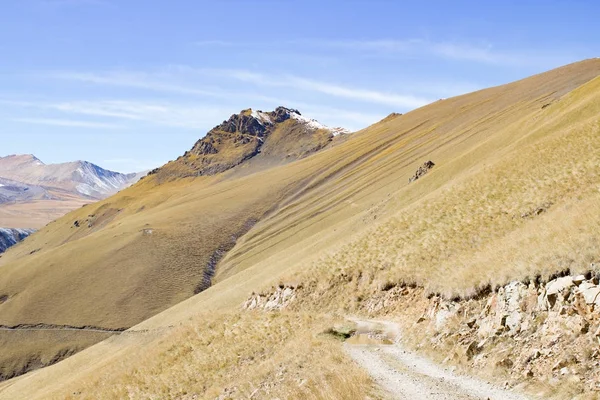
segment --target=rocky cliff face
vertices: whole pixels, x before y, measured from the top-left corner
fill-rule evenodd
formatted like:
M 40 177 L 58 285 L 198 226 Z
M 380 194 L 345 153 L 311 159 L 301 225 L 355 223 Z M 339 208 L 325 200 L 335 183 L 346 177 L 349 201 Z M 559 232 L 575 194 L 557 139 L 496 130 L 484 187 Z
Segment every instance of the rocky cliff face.
M 176 160 L 159 169 L 150 172 L 164 179 L 171 179 L 179 177 L 212 175 L 226 171 L 252 159 L 250 170 L 254 170 L 270 166 L 279 165 L 305 157 L 327 146 L 336 135 L 349 133 L 341 128 L 330 128 L 304 116 L 297 110 L 279 107 L 270 113 L 248 109 L 234 115 L 208 132 L 205 137 L 196 142 L 192 149 Z
M 30 235 L 35 231 L 32 229 L 12 229 L 0 228 L 0 253 L 3 253 L 7 249 L 12 246 L 16 244 Z

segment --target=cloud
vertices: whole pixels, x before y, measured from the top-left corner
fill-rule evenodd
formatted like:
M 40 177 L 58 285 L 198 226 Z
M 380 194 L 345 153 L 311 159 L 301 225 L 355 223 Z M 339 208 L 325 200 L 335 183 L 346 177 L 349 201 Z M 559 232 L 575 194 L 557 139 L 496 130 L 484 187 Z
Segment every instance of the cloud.
M 166 83 L 162 83 L 158 81 L 161 77 L 166 78 L 163 74 L 151 74 L 140 72 L 117 72 L 95 73 L 65 72 L 59 72 L 49 73 L 48 76 L 53 78 L 90 83 L 143 89 L 164 92 L 182 94 L 216 97 L 222 98 L 226 95 L 216 90 L 208 90 L 193 88 L 189 86 Z
M 252 101 L 260 101 L 281 104 L 285 104 L 285 100 L 278 98 L 252 93 L 247 93 L 236 91 L 231 91 L 218 87 L 207 89 L 206 85 L 190 82 L 180 83 L 181 77 L 177 76 L 183 67 L 170 67 L 164 71 L 151 73 L 135 71 L 133 72 L 119 71 L 97 72 L 51 72 L 41 74 L 41 77 L 58 79 L 102 85 L 106 85 L 140 89 L 157 92 L 192 96 L 199 97 L 207 97 L 225 100 L 238 99 L 243 98 Z
M 35 118 L 16 118 L 11 121 L 33 124 L 46 125 L 68 127 L 88 128 L 97 129 L 119 129 L 123 126 L 113 124 L 97 122 L 86 121 L 66 119 Z
M 124 100 L 104 100 L 102 101 L 84 101 L 56 103 L 49 106 L 54 109 L 65 112 L 89 115 L 109 117 L 140 121 L 157 125 L 193 129 L 207 128 L 231 111 L 222 107 L 202 105 L 196 106 L 195 105 Z
M 246 98 L 251 100 L 279 104 L 289 104 L 289 101 L 264 95 L 234 92 L 222 89 L 211 90 L 195 87 L 192 83 L 185 84 L 171 82 L 182 77 L 173 75 L 199 74 L 236 80 L 264 87 L 285 87 L 301 91 L 307 91 L 368 103 L 382 104 L 396 107 L 412 109 L 431 103 L 431 99 L 405 94 L 407 95 L 351 87 L 287 74 L 283 75 L 272 74 L 268 75 L 244 70 L 214 69 L 196 69 L 186 66 L 172 66 L 168 71 L 155 73 L 131 72 L 82 73 L 78 72 L 59 72 L 49 73 L 48 77 L 99 84 L 129 87 L 161 92 L 173 93 L 217 98 L 229 100 L 233 98 Z
M 95 6 L 102 5 L 107 5 L 109 4 L 107 0 L 43 0 L 38 3 L 47 6 L 87 6 L 91 5 Z
M 461 61 L 503 66 L 542 66 L 546 67 L 557 64 L 563 64 L 575 59 L 571 51 L 564 49 L 547 53 L 532 49 L 512 49 L 508 51 L 499 49 L 490 42 L 482 41 L 475 43 L 470 43 L 451 41 L 438 41 L 420 38 L 411 38 L 409 39 L 345 40 L 301 40 L 296 43 L 316 48 L 322 47 L 383 54 L 388 55 L 403 55 L 415 57 L 434 57 L 449 60 Z
M 491 43 L 483 40 L 473 43 L 454 41 L 439 41 L 423 38 L 387 39 L 371 39 L 367 40 L 347 39 L 328 39 L 312 38 L 287 41 L 255 42 L 235 42 L 219 40 L 211 40 L 199 41 L 194 44 L 207 47 L 235 47 L 270 49 L 288 48 L 292 45 L 297 49 L 312 51 L 323 49 L 359 52 L 373 56 L 389 56 L 397 55 L 422 58 L 432 57 L 441 59 L 511 67 L 526 66 L 547 67 L 559 64 L 561 65 L 579 58 L 567 49 L 545 53 L 535 49 L 519 49 L 503 50 L 498 48 Z
M 104 100 L 57 102 L 35 102 L 0 100 L 0 104 L 34 108 L 46 111 L 57 111 L 62 113 L 111 118 L 134 121 L 156 125 L 192 129 L 208 128 L 216 123 L 219 119 L 231 113 L 230 109 L 215 106 L 182 104 L 166 102 L 155 102 L 135 100 Z M 113 124 L 108 124 L 91 122 L 41 118 L 37 119 L 25 118 L 18 121 L 51 125 L 90 127 L 117 127 Z M 123 128 L 123 123 L 118 126 Z
M 335 97 L 343 98 L 358 101 L 365 103 L 374 103 L 403 108 L 418 108 L 431 102 L 431 99 L 410 95 L 405 95 L 394 93 L 351 87 L 287 74 L 285 75 L 277 75 L 275 74 L 267 75 L 244 70 L 194 70 L 199 73 L 204 74 L 214 75 L 237 80 L 259 86 L 285 87 L 297 90 L 315 92 Z
M 201 40 L 193 43 L 194 45 L 202 47 L 230 47 L 235 46 L 238 44 L 237 43 L 229 41 L 219 40 Z

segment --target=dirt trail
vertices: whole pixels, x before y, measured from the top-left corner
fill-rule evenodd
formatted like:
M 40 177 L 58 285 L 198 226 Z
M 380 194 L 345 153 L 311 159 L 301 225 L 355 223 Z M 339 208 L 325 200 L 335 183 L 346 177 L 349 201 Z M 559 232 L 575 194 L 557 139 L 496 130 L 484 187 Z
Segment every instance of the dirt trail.
M 345 348 L 349 355 L 362 367 L 369 372 L 373 379 L 386 393 L 388 399 L 415 400 L 423 399 L 440 400 L 473 400 L 477 399 L 502 400 L 526 400 L 528 397 L 483 381 L 479 379 L 457 374 L 437 364 L 402 347 L 399 342 L 400 330 L 397 324 L 387 321 L 369 321 L 352 319 L 357 325 L 357 336 L 347 342 Z M 387 339 L 394 344 L 381 344 Z M 372 332 L 382 332 L 376 335 Z
M 66 325 L 46 324 L 41 323 L 37 324 L 21 324 L 12 326 L 4 325 L 0 325 L 0 331 L 58 331 L 56 330 L 65 331 L 75 331 L 107 333 L 122 333 L 128 328 L 106 328 L 94 326 L 76 326 Z

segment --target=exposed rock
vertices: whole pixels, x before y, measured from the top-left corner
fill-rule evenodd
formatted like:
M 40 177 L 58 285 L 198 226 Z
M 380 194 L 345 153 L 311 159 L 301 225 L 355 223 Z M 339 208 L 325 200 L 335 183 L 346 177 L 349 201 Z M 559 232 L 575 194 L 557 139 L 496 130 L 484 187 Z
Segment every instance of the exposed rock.
M 558 278 L 551 281 L 546 284 L 545 296 L 547 309 L 552 309 L 556 304 L 559 297 L 563 297 L 561 300 L 564 300 L 564 294 L 568 296 L 568 292 L 564 292 L 568 289 L 574 286 L 573 277 L 569 276 L 564 277 Z
M 590 305 L 593 304 L 600 305 L 600 287 L 588 282 L 582 282 L 578 288 L 578 292 L 582 295 L 585 300 L 586 304 Z
M 2 253 L 12 246 L 23 240 L 34 232 L 36 232 L 32 229 L 26 229 L 0 228 L 0 253 Z
M 466 355 L 468 359 L 470 359 L 478 353 L 480 349 L 478 346 L 478 344 L 476 341 L 472 341 L 467 347 L 465 351 L 465 355 Z
M 267 311 L 280 310 L 287 307 L 296 297 L 296 288 L 289 286 L 280 286 L 271 293 L 269 294 L 254 294 L 243 304 L 242 308 L 247 310 L 260 309 Z
M 573 277 L 573 283 L 578 286 L 583 282 L 587 279 L 586 278 L 585 275 L 578 275 Z
M 554 280 L 547 283 L 546 286 L 546 295 L 556 294 L 565 289 L 570 287 L 574 285 L 574 278 L 570 276 L 566 276 L 564 277 L 558 278 Z
M 410 178 L 409 179 L 409 183 L 413 182 L 420 178 L 429 172 L 435 165 L 432 161 L 427 161 L 420 167 L 418 169 L 415 174 Z
M 528 211 L 521 214 L 521 218 L 529 218 L 534 217 L 546 212 L 553 204 L 551 202 L 547 202 L 540 206 Z

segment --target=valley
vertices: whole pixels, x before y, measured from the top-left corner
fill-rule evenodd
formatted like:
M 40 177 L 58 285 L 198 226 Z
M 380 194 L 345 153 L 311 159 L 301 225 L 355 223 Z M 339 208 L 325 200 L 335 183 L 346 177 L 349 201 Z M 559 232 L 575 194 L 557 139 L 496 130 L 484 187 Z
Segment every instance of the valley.
M 414 363 L 400 346 L 362 351 L 341 335 L 340 326 L 356 331 L 356 320 L 384 319 L 401 330 L 401 345 L 451 367 L 494 383 L 474 391 L 453 388 L 453 375 L 418 362 L 417 375 L 428 369 L 441 373 L 414 386 L 432 391 L 443 385 L 442 397 L 486 398 L 566 398 L 575 394 L 592 396 L 597 381 L 593 371 L 598 355 L 593 335 L 600 319 L 593 303 L 576 303 L 583 280 L 551 294 L 548 290 L 558 278 L 583 276 L 588 289 L 597 286 L 599 203 L 600 59 L 589 59 L 504 85 L 438 101 L 401 115 L 395 114 L 351 135 L 322 125 L 285 106 L 270 112 L 244 110 L 215 127 L 179 158 L 150 172 L 145 178 L 111 196 L 72 211 L 45 226 L 0 258 L 0 325 L 8 327 L 97 327 L 96 331 L 0 329 L 1 348 L 15 349 L 0 356 L 0 376 L 0 398 L 74 398 L 106 399 L 149 396 L 160 398 L 367 398 L 395 386 L 398 373 L 388 372 L 391 364 L 407 379 L 401 390 L 408 390 L 416 372 L 401 365 Z M 531 327 L 541 327 L 539 340 L 556 350 L 540 368 L 523 373 L 521 362 L 532 349 L 519 343 L 534 335 Z M 588 329 L 548 331 L 568 317 L 586 322 Z M 577 341 L 582 350 L 556 369 L 569 342 Z M 560 305 L 537 309 L 539 295 L 546 302 L 549 294 L 562 296 Z M 30 185 L 41 185 L 35 174 L 28 174 Z M 510 322 L 518 310 L 519 330 Z

